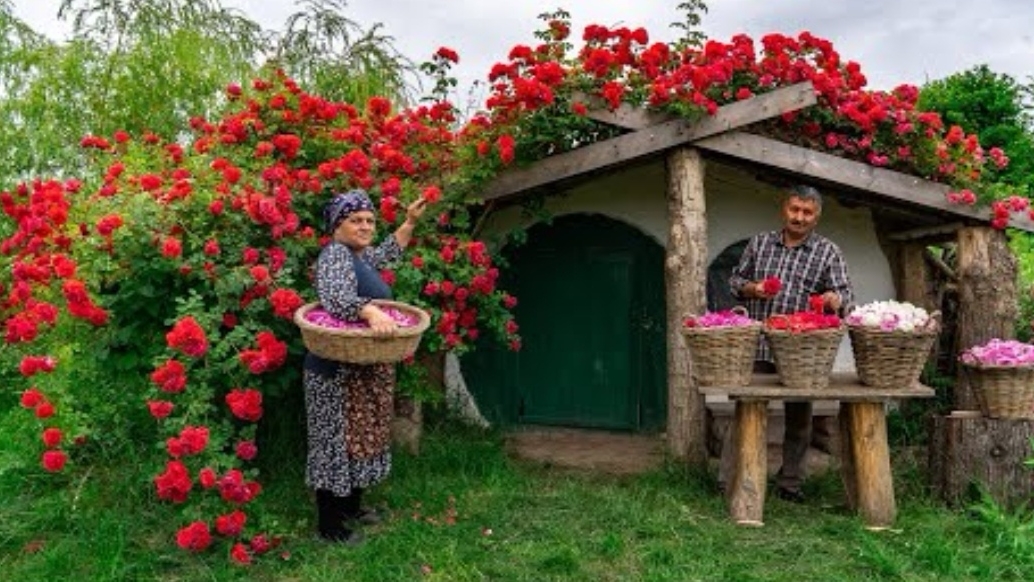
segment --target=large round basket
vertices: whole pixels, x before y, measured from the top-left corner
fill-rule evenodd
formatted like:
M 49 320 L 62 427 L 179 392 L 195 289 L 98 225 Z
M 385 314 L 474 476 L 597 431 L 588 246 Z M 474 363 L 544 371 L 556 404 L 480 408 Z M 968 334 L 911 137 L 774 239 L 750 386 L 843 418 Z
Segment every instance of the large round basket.
M 992 418 L 1013 419 L 1034 419 L 1034 366 L 998 366 L 978 365 L 962 363 L 984 416 Z
M 884 331 L 877 328 L 855 325 L 848 325 L 848 332 L 854 355 L 857 372 L 861 383 L 876 388 L 906 388 L 911 386 L 918 380 L 939 332 L 939 326 L 936 317 L 931 317 L 929 327 L 912 331 Z
M 415 325 L 399 328 L 391 336 L 374 336 L 369 328 L 330 328 L 317 325 L 307 320 L 305 315 L 320 305 L 312 302 L 302 306 L 294 313 L 294 321 L 301 331 L 303 342 L 307 349 L 314 354 L 323 358 L 336 361 L 357 364 L 389 363 L 401 361 L 415 352 L 419 344 L 422 334 L 430 326 L 430 316 L 426 311 L 411 305 L 399 302 L 375 299 L 372 303 L 382 307 L 390 307 L 414 316 L 418 319 Z
M 786 387 L 802 389 L 824 389 L 828 387 L 831 373 L 838 348 L 845 332 L 844 327 L 798 332 L 774 329 L 766 326 L 763 330 L 770 347 L 781 383 Z
M 753 368 L 753 363 L 761 328 L 760 321 L 746 325 L 737 326 L 703 327 L 683 327 L 683 333 L 689 353 L 694 378 L 700 386 L 745 386 L 750 384 Z

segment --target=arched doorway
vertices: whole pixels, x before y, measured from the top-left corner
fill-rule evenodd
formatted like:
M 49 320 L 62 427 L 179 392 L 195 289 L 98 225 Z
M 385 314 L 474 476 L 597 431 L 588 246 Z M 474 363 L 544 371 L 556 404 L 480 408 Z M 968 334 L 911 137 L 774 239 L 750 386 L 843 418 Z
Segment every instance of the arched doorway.
M 519 299 L 515 312 L 524 344 L 520 353 L 510 352 L 490 340 L 481 342 L 477 349 L 463 358 L 464 377 L 483 414 L 491 421 L 503 424 L 519 423 L 645 431 L 663 428 L 666 411 L 666 358 L 663 247 L 633 227 L 601 215 L 566 215 L 530 228 L 526 243 L 504 253 L 510 265 L 504 272 L 502 284 Z
M 729 280 L 733 269 L 737 266 L 749 240 L 743 239 L 726 247 L 709 265 L 707 275 L 707 310 L 712 311 L 719 311 L 731 309 L 739 304 L 729 288 Z

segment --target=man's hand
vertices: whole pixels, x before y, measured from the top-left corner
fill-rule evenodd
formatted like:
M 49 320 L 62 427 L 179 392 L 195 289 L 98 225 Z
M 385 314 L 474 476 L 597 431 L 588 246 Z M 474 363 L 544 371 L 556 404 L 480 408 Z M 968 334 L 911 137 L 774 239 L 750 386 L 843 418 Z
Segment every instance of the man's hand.
M 840 295 L 834 291 L 826 291 L 822 296 L 825 309 L 836 312 L 840 309 L 842 302 Z
M 745 296 L 761 299 L 770 299 L 775 296 L 778 292 L 766 293 L 765 285 L 763 281 L 753 281 L 755 282 L 750 282 L 745 285 Z

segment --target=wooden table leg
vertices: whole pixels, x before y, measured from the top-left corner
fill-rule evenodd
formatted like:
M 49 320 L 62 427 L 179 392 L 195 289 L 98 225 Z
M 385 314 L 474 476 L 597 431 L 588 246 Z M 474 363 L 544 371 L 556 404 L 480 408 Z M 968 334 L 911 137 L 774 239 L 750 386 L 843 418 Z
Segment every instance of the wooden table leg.
M 763 511 L 767 482 L 767 400 L 736 400 L 734 426 L 730 429 L 735 431 L 732 442 L 735 459 L 731 480 L 728 491 L 728 501 L 731 518 L 739 525 L 758 526 L 763 525 Z
M 851 408 L 845 403 L 841 403 L 838 415 L 840 434 L 840 451 L 841 461 L 840 465 L 841 477 L 845 491 L 846 503 L 847 508 L 852 511 L 857 511 L 858 506 L 857 499 L 857 478 L 855 466 L 851 428 Z
M 849 434 L 843 436 L 849 439 L 854 472 L 854 486 L 857 508 L 867 526 L 873 529 L 884 529 L 892 525 L 896 515 L 896 507 L 888 444 L 884 402 L 849 402 L 842 404 L 846 409 Z

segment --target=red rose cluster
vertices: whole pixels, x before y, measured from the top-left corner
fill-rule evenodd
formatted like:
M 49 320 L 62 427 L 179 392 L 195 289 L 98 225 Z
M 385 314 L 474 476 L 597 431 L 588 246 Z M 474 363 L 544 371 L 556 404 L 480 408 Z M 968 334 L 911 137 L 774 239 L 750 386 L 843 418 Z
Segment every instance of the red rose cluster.
M 805 332 L 839 328 L 842 324 L 841 320 L 836 314 L 824 314 L 824 301 L 821 295 L 814 295 L 809 298 L 810 310 L 789 314 L 773 315 L 766 319 L 765 326 L 770 329 L 794 332 Z

